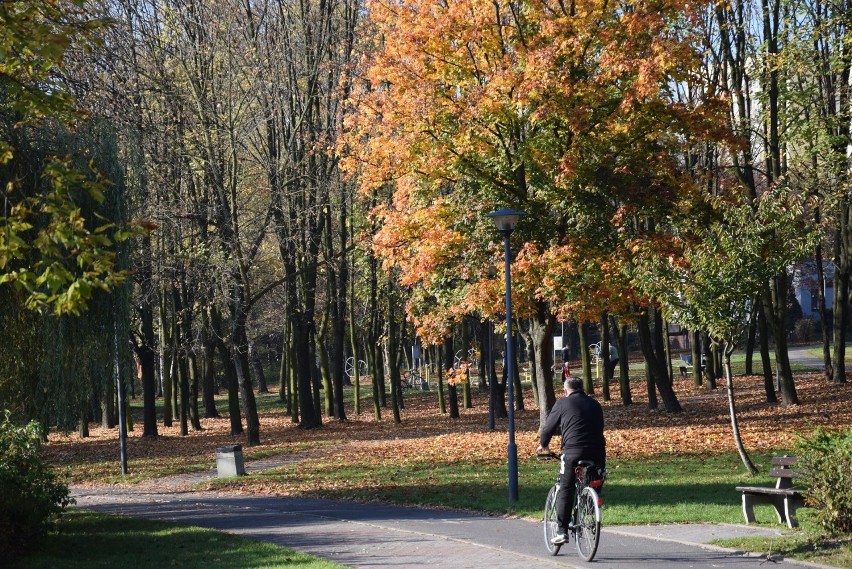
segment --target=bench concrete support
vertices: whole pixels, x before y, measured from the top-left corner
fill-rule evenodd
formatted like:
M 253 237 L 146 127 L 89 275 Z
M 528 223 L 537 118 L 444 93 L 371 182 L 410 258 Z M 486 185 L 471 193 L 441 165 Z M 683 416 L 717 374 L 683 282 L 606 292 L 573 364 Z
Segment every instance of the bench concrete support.
M 750 491 L 743 491 L 742 498 L 742 508 L 746 523 L 755 523 L 755 518 L 753 508 L 754 504 L 768 504 L 773 506 L 779 523 L 784 523 L 790 528 L 798 527 L 798 521 L 796 515 L 796 510 L 804 505 L 802 496 L 798 493 L 781 494 L 773 493 L 762 493 Z

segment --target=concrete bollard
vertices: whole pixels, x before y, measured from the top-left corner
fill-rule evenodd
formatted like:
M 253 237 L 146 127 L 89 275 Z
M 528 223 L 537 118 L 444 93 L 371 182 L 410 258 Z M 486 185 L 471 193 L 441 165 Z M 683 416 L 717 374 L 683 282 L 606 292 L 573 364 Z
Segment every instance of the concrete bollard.
M 246 475 L 244 465 L 242 449 L 241 445 L 233 445 L 229 446 L 216 448 L 217 477 L 231 477 L 235 476 Z

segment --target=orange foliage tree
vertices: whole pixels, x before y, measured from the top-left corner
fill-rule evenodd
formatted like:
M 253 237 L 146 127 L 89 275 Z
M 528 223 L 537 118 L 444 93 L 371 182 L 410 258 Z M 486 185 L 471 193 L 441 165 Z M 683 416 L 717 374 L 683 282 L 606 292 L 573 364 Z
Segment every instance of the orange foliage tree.
M 504 205 L 528 212 L 513 235 L 513 304 L 517 317 L 530 319 L 542 420 L 553 404 L 551 333 L 556 314 L 584 317 L 603 306 L 618 311 L 631 299 L 616 259 L 626 236 L 643 232 L 643 218 L 661 215 L 689 180 L 681 174 L 675 151 L 691 139 L 707 133 L 716 111 L 710 106 L 674 104 L 666 91 L 695 65 L 687 3 L 676 0 L 614 3 L 596 0 L 449 0 L 370 0 L 366 36 L 377 39 L 361 64 L 361 88 L 353 91 L 347 129 L 345 167 L 358 174 L 364 196 L 391 189 L 387 202 L 374 210 L 381 227 L 373 243 L 386 265 L 399 267 L 403 283 L 413 290 L 408 312 L 426 341 L 437 342 L 462 315 L 476 313 L 488 319 L 502 313 L 502 247 L 485 214 Z

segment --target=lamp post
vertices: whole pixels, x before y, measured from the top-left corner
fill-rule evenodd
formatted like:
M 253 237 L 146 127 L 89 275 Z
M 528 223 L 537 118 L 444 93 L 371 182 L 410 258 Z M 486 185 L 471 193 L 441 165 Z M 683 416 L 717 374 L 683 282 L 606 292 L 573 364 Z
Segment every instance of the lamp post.
M 507 449 L 508 461 L 508 479 L 509 501 L 518 501 L 518 478 L 517 447 L 515 441 L 514 408 L 514 361 L 512 333 L 511 286 L 510 259 L 510 236 L 516 225 L 519 218 L 526 213 L 507 208 L 503 208 L 488 214 L 503 235 L 504 242 L 505 299 L 507 332 L 506 353 L 508 400 L 508 426 L 509 440 Z

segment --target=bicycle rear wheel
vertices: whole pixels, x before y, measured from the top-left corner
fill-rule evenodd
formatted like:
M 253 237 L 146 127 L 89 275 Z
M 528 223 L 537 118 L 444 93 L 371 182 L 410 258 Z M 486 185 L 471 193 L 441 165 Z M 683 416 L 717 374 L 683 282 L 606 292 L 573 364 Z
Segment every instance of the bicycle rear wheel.
M 545 505 L 543 522 L 544 528 L 544 540 L 547 551 L 552 555 L 557 555 L 562 545 L 554 545 L 551 541 L 558 533 L 558 524 L 556 504 L 556 498 L 558 490 L 558 486 L 553 486 L 550 490 L 547 497 Z
M 578 498 L 578 503 L 574 530 L 577 549 L 580 557 L 586 561 L 590 561 L 594 558 L 599 544 L 601 523 L 601 513 L 598 494 L 592 487 L 584 487 Z

